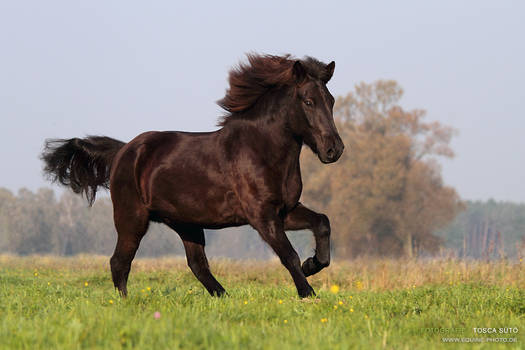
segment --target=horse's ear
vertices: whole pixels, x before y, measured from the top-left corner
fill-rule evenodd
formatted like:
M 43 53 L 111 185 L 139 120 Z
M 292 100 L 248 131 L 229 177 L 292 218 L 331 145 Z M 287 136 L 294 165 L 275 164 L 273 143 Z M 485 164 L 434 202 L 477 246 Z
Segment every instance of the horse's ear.
M 298 60 L 294 63 L 292 70 L 292 73 L 294 78 L 297 83 L 301 83 L 306 77 L 307 74 L 305 69 L 302 63 Z
M 335 63 L 336 62 L 332 61 L 325 67 L 325 76 L 323 77 L 323 81 L 325 84 L 332 78 L 335 68 Z

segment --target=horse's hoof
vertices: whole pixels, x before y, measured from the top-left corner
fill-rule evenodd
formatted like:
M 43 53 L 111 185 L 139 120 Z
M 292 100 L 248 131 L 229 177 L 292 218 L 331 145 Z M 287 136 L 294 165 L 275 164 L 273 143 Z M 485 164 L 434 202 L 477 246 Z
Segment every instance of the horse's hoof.
M 308 285 L 307 288 L 300 290 L 298 290 L 298 293 L 301 298 L 305 298 L 312 297 L 316 296 L 316 294 L 312 287 Z
M 224 289 L 217 289 L 219 290 L 215 290 L 210 292 L 211 296 L 215 297 L 219 297 L 226 296 L 228 295 Z
M 302 266 L 302 270 L 305 276 L 307 277 L 317 273 L 325 267 L 326 267 L 330 264 L 328 263 L 321 263 L 315 256 L 307 259 L 303 262 Z

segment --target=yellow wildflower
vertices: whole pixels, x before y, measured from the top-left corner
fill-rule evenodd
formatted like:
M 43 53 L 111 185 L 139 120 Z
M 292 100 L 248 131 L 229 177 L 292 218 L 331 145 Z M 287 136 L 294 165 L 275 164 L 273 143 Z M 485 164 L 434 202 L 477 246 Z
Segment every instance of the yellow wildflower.
M 321 320 L 321 323 L 326 323 L 328 321 L 327 318 L 321 318 L 320 322 Z
M 333 284 L 330 288 L 330 292 L 334 293 L 332 294 L 336 294 L 338 293 L 340 289 L 339 286 L 334 284 L 334 286 Z

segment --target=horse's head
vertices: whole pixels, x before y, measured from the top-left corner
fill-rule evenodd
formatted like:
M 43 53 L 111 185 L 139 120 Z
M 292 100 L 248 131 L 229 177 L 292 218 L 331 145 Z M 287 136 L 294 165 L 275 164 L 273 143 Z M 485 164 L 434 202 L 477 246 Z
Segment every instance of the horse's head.
M 318 74 L 309 74 L 309 69 L 304 65 L 309 63 L 298 60 L 293 65 L 293 75 L 295 80 L 293 108 L 292 109 L 295 113 L 290 114 L 292 128 L 303 140 L 318 156 L 323 163 L 331 163 L 337 161 L 343 152 L 344 145 L 338 133 L 333 116 L 333 111 L 334 99 L 325 85 L 331 78 L 333 74 L 335 66 L 335 61 L 321 67 L 315 67 L 319 70 Z M 317 66 L 321 62 L 316 62 Z

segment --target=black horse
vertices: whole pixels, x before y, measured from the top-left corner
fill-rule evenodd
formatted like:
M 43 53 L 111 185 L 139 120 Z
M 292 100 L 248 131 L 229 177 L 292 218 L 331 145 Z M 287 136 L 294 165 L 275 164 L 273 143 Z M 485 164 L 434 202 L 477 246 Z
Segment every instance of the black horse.
M 213 229 L 250 224 L 273 249 L 290 273 L 301 297 L 316 295 L 306 278 L 330 264 L 330 227 L 328 218 L 305 207 L 299 201 L 302 189 L 299 158 L 303 144 L 308 145 L 324 164 L 334 162 L 342 155 L 344 147 L 333 120 L 333 98 L 326 86 L 334 71 L 335 62 L 325 64 L 310 57 L 298 61 L 289 56 L 248 55 L 248 63 L 240 65 L 229 73 L 229 90 L 219 104 L 227 113 L 220 122 L 221 130 L 197 133 L 171 131 L 142 133 L 127 144 L 107 137 L 94 136 L 82 138 L 47 140 L 42 157 L 45 163 L 45 171 L 52 180 L 71 187 L 74 192 L 85 194 L 90 204 L 94 201 L 98 186 L 109 187 L 114 209 L 114 222 L 119 237 L 110 263 L 114 285 L 125 297 L 127 281 L 133 259 L 150 221 L 165 223 L 179 234 L 183 242 L 189 267 L 211 295 L 222 295 L 225 291 L 210 271 L 205 252 L 204 228 Z M 312 230 L 317 244 L 315 254 L 301 265 L 298 255 L 285 234 L 285 230 Z

